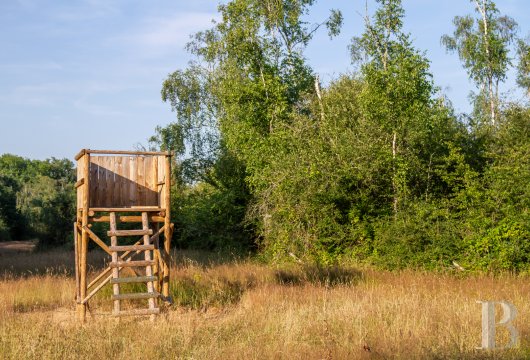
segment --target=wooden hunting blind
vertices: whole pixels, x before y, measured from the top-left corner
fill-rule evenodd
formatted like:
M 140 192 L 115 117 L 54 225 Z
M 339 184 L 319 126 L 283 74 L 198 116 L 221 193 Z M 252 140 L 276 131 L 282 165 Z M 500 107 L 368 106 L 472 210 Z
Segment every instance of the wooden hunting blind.
M 74 227 L 76 292 L 77 312 L 80 320 L 84 321 L 89 300 L 108 283 L 112 284 L 114 306 L 113 315 L 151 315 L 152 319 L 159 311 L 159 300 L 170 302 L 169 287 L 170 244 L 174 226 L 170 221 L 171 153 L 163 152 L 117 151 L 83 149 L 76 155 L 77 167 L 77 215 Z M 89 239 L 93 241 L 111 257 L 110 265 L 89 282 L 87 268 L 87 256 Z M 147 301 L 148 308 L 123 310 L 121 300 Z M 92 229 L 93 223 L 108 223 L 108 230 L 105 236 L 98 236 Z M 123 293 L 125 283 L 144 284 L 145 290 Z M 140 229 L 132 229 L 127 223 L 137 223 Z M 123 272 L 128 272 L 128 276 L 123 276 Z M 137 289 L 142 287 L 132 286 Z

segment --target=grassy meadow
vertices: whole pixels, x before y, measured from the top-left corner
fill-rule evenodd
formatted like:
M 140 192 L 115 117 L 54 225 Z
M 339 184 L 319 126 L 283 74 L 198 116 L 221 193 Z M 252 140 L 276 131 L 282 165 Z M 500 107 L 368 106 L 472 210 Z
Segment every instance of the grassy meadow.
M 78 324 L 75 319 L 73 264 L 73 253 L 62 250 L 38 253 L 11 250 L 0 252 L 0 359 L 146 359 L 465 359 L 500 358 L 517 359 L 530 357 L 530 284 L 528 276 L 500 275 L 476 275 L 449 271 L 445 273 L 403 272 L 386 272 L 354 267 L 321 268 L 314 266 L 290 265 L 274 266 L 262 264 L 252 259 L 239 259 L 198 252 L 180 252 L 175 254 L 172 269 L 172 291 L 174 302 L 154 323 L 145 318 L 124 318 L 119 321 L 108 315 L 111 310 L 110 289 L 105 289 L 91 301 L 90 315 L 85 325 Z M 514 323 L 522 336 L 519 349 L 487 352 L 474 349 L 480 345 L 481 327 L 481 307 L 476 300 L 510 300 L 520 312 Z M 104 263 L 102 253 L 92 252 L 90 256 L 91 269 L 96 272 Z M 507 330 L 498 328 L 498 341 L 507 340 Z

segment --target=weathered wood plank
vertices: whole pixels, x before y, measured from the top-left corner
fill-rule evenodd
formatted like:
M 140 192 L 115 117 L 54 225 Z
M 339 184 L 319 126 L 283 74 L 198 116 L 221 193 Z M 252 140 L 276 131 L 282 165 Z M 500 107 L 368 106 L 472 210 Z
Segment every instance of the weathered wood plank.
M 112 268 L 112 275 L 111 282 L 113 285 L 113 295 L 115 296 L 120 294 L 120 287 L 118 282 L 112 282 L 114 280 L 119 279 L 119 268 Z M 116 231 L 116 215 L 113 211 L 110 214 L 110 227 L 111 231 Z M 114 313 L 120 313 L 120 302 L 117 298 L 114 302 Z M 111 240 L 111 248 L 117 246 L 117 237 L 112 235 Z M 112 262 L 118 262 L 118 254 L 114 250 L 110 250 L 114 252 L 112 252 Z
M 145 299 L 156 298 L 160 296 L 161 295 L 157 292 L 148 292 L 144 293 L 130 293 L 117 295 L 113 295 L 112 298 L 115 299 L 123 300 L 136 299 Z
M 87 150 L 88 149 L 84 149 L 80 150 L 80 152 L 78 154 L 77 153 L 74 159 L 77 161 L 83 156 L 84 156 Z
M 155 261 L 151 261 L 140 260 L 136 261 L 121 261 L 108 263 L 111 268 L 116 267 L 120 267 L 118 268 L 125 267 L 144 267 L 148 265 L 153 265 Z
M 169 156 L 173 156 L 173 152 L 141 151 L 128 151 L 106 150 L 97 150 L 83 149 L 82 152 L 93 154 L 117 155 L 137 155 L 154 156 L 158 155 Z
M 85 177 L 83 177 L 84 171 L 84 166 L 86 158 L 85 157 L 81 157 L 77 162 L 77 180 L 80 180 Z M 83 206 L 84 186 L 82 186 L 77 188 L 77 208 L 81 210 Z
M 127 251 L 141 251 L 154 250 L 154 245 L 122 245 L 120 246 L 113 246 L 109 247 L 110 251 L 116 252 Z
M 74 257 L 75 268 L 76 294 L 76 302 L 79 303 L 81 299 L 80 294 L 80 288 L 79 267 L 79 247 L 78 242 L 79 240 L 77 222 L 74 222 L 74 253 L 75 259 Z
M 109 275 L 106 279 L 99 284 L 93 289 L 91 291 L 81 302 L 81 304 L 86 304 L 90 298 L 94 296 L 99 290 L 109 282 L 112 277 L 112 275 Z
M 105 166 L 105 162 L 103 157 L 99 157 L 101 158 L 98 161 L 98 190 L 97 201 L 96 205 L 92 205 L 95 206 L 105 206 L 104 203 L 104 199 L 106 198 L 107 188 L 106 178 L 107 176 L 107 170 Z
M 114 162 L 112 157 L 104 157 L 106 172 L 106 189 L 105 198 L 104 202 L 105 206 L 111 206 L 113 205 L 112 200 L 112 194 L 114 183 L 113 185 L 114 179 L 114 175 L 113 168 Z
M 159 156 L 157 157 L 158 175 L 158 203 L 160 207 L 165 207 L 165 199 L 163 193 L 164 195 L 165 187 L 165 157 L 163 156 Z
M 157 212 L 165 212 L 165 209 L 153 206 L 154 207 L 143 207 L 139 206 L 141 207 L 127 207 L 123 208 L 117 207 L 96 207 L 90 208 L 90 211 L 95 212 L 152 212 L 150 213 Z
M 122 165 L 120 175 L 120 177 L 122 177 L 123 182 L 121 186 L 121 192 L 120 196 L 121 198 L 121 202 L 120 206 L 130 206 L 129 202 L 129 198 L 130 184 L 131 181 L 129 177 L 130 173 L 129 172 L 129 157 L 122 157 Z
M 145 157 L 144 161 L 145 171 L 145 192 L 146 196 L 145 205 L 155 206 L 158 205 L 155 187 L 155 182 L 153 177 L 154 175 L 154 163 L 157 158 L 149 157 Z
M 99 192 L 99 179 L 98 181 L 99 173 L 99 157 L 91 157 L 90 166 L 90 202 L 89 206 L 97 206 L 98 202 Z
M 171 172 L 171 157 L 165 157 L 165 172 L 164 198 L 164 202 L 166 209 L 165 217 L 164 234 L 164 248 L 165 252 L 169 257 L 171 244 L 172 230 L 171 225 L 170 192 L 171 180 L 170 176 Z M 162 293 L 165 298 L 169 298 L 169 293 L 170 265 L 168 260 L 165 260 L 163 267 L 163 277 L 164 281 L 162 287 Z
M 141 250 L 137 250 L 139 251 L 127 251 L 120 255 L 119 258 L 120 261 L 130 261 L 133 257 L 141 252 Z M 109 266 L 96 277 L 88 286 L 88 288 L 89 288 L 95 285 L 101 278 L 105 276 L 111 272 L 111 267 Z M 150 242 L 154 242 L 156 237 L 158 237 L 164 230 L 164 226 L 163 226 L 151 237 Z M 143 240 L 143 239 L 137 241 L 134 245 L 139 245 Z M 158 243 L 155 244 L 155 249 L 158 248 Z M 108 282 L 110 278 L 110 277 L 104 281 Z M 129 269 L 131 268 L 127 268 L 125 269 Z
M 158 277 L 153 275 L 152 266 L 147 264 L 145 271 L 146 277 L 150 277 L 154 280 L 147 282 L 147 289 L 149 293 L 154 293 L 154 282 L 158 281 Z M 152 232 L 151 228 L 149 230 L 148 216 L 146 212 L 142 212 L 142 230 L 146 231 L 148 230 Z M 156 309 L 156 302 L 154 298 L 148 298 L 149 309 Z M 151 262 L 152 260 L 150 251 L 146 251 L 144 254 L 144 258 L 146 262 Z M 150 245 L 150 239 L 148 235 L 144 235 L 143 240 L 144 238 L 144 246 Z M 150 319 L 154 321 L 154 316 Z M 154 244 L 153 249 L 154 251 Z
M 90 238 L 91 239 L 97 244 L 106 252 L 110 255 L 112 255 L 112 253 L 107 245 L 93 232 L 87 227 L 89 226 L 83 226 L 82 229 L 83 230 L 87 232 Z
M 129 191 L 129 206 L 132 206 L 137 205 L 137 168 L 136 170 L 137 164 L 136 157 L 130 157 L 129 160 L 129 178 L 130 182 Z
M 107 232 L 108 237 L 109 236 L 141 236 L 150 235 L 154 234 L 152 229 L 145 229 L 143 230 L 111 230 Z M 111 216 L 111 222 L 112 220 L 112 214 Z
M 147 205 L 146 200 L 145 177 L 145 158 L 143 157 L 138 157 L 137 160 L 137 189 L 136 187 L 137 193 L 137 205 L 143 206 Z
M 129 216 L 123 215 L 121 216 L 117 216 L 117 219 L 119 223 L 133 223 L 138 222 L 138 223 L 142 222 L 142 220 L 141 216 Z M 91 222 L 109 222 L 111 217 L 107 216 L 98 216 L 100 217 L 95 217 L 88 220 Z M 161 216 L 151 215 L 149 217 L 149 222 L 154 223 L 159 223 L 164 222 L 164 217 Z
M 111 204 L 118 206 L 123 206 L 121 199 L 121 187 L 123 182 L 123 178 L 124 177 L 120 176 L 122 163 L 122 157 L 119 156 L 111 157 L 113 160 L 113 169 L 114 175 L 112 196 L 112 200 Z
M 116 278 L 112 278 L 110 281 L 111 284 L 132 283 L 145 283 L 153 281 L 157 279 L 153 276 L 139 276 L 137 277 L 132 277 Z
M 81 236 L 80 257 L 80 298 L 84 299 L 86 297 L 87 289 L 87 264 L 88 242 L 88 233 L 83 230 Z M 85 154 L 83 157 L 84 161 L 83 164 L 82 177 L 86 179 L 83 189 L 82 205 L 83 209 L 82 216 L 82 226 L 88 226 L 88 213 L 90 193 L 89 187 L 90 187 L 89 169 L 90 159 L 90 154 Z M 78 318 L 81 322 L 85 322 L 86 318 L 86 311 L 87 309 L 85 304 L 78 304 L 77 309 Z
M 83 185 L 85 180 L 86 179 L 82 178 L 80 180 L 76 182 L 74 186 L 75 188 L 76 189 Z
M 135 310 L 121 311 L 120 313 L 114 314 L 112 315 L 117 316 L 132 316 L 151 315 L 155 315 L 160 313 L 160 309 L 158 308 L 154 308 L 156 309 L 141 309 Z

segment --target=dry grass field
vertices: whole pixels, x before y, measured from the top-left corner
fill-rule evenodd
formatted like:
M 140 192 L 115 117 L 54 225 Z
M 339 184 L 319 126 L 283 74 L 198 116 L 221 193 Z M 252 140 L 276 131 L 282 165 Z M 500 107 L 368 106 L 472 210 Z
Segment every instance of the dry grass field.
M 456 273 L 386 272 L 348 267 L 325 269 L 300 265 L 268 266 L 249 259 L 232 259 L 202 253 L 186 252 L 176 254 L 172 277 L 172 293 L 176 304 L 168 308 L 156 323 L 140 318 L 126 318 L 119 321 L 106 315 L 111 309 L 110 290 L 105 290 L 94 299 L 91 306 L 91 316 L 84 326 L 75 322 L 74 283 L 71 272 L 73 254 L 66 251 L 32 253 L 24 249 L 3 250 L 0 254 L 0 359 L 320 359 L 530 359 L 530 278 L 526 276 L 503 275 L 493 276 Z M 481 307 L 476 300 L 510 300 L 519 310 L 515 325 L 521 334 L 521 343 L 518 349 L 487 352 L 474 349 L 480 345 L 481 327 Z M 90 253 L 90 262 L 93 270 L 103 265 L 101 253 Z M 506 329 L 498 328 L 499 342 L 507 338 Z

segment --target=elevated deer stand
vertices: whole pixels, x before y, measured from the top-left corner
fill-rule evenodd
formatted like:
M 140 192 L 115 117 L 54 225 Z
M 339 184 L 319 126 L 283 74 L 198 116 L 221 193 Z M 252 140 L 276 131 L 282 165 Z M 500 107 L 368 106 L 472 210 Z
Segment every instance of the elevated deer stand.
M 114 316 L 131 315 L 151 315 L 152 320 L 159 311 L 158 301 L 162 300 L 169 303 L 169 286 L 170 244 L 174 226 L 170 221 L 170 193 L 171 153 L 161 152 L 108 151 L 83 149 L 75 158 L 77 162 L 77 217 L 74 225 L 76 296 L 78 320 L 84 321 L 89 300 L 108 283 L 113 284 Z M 87 271 L 87 254 L 89 238 L 111 256 L 111 261 L 106 269 L 89 282 Z M 143 299 L 148 301 L 148 308 L 123 311 L 120 300 Z M 100 238 L 91 230 L 92 224 L 98 222 L 108 222 L 110 230 L 106 233 L 111 243 Z M 120 283 L 145 283 L 146 292 L 120 293 Z M 141 238 L 132 245 L 119 244 L 118 237 L 140 236 Z M 131 230 L 118 230 L 121 223 L 141 223 L 141 229 Z M 128 271 L 131 276 L 124 277 L 121 273 Z M 134 257 L 143 255 L 139 260 Z

